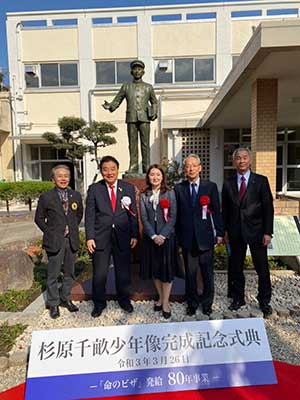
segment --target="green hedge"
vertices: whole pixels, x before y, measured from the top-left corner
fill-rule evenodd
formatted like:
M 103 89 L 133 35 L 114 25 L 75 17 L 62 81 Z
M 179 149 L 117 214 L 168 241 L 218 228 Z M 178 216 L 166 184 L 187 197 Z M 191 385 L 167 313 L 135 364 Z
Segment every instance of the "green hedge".
M 10 201 L 15 200 L 22 201 L 29 206 L 29 211 L 33 210 L 32 209 L 32 201 L 38 198 L 41 193 L 51 190 L 54 186 L 53 182 L 49 181 L 20 181 L 20 182 L 0 183 L 0 200 L 5 201 L 6 205 L 7 212 L 9 213 L 9 205 Z

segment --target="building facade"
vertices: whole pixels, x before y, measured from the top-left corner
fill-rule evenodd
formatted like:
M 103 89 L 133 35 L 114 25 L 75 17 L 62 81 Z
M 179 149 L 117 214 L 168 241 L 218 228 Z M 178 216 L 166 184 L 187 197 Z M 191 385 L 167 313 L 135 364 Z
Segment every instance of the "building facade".
M 14 181 L 14 162 L 12 142 L 9 138 L 10 138 L 11 134 L 11 117 L 10 96 L 9 92 L 5 91 L 0 91 L 0 182 L 7 181 Z
M 160 162 L 163 158 L 174 159 L 180 162 L 191 152 L 199 154 L 202 159 L 204 176 L 217 182 L 220 190 L 224 178 L 232 172 L 231 156 L 234 149 L 240 145 L 253 147 L 253 125 L 249 119 L 234 118 L 239 115 L 239 107 L 235 108 L 226 122 L 214 123 L 207 114 L 229 77 L 244 60 L 240 56 L 261 22 L 299 21 L 300 10 L 298 1 L 277 1 L 271 0 L 233 1 L 225 2 L 217 0 L 213 3 L 203 1 L 198 4 L 184 5 L 116 8 L 112 9 L 11 13 L 7 14 L 7 26 L 10 78 L 13 103 L 13 137 L 16 174 L 16 179 L 48 179 L 50 170 L 56 163 L 65 161 L 65 153 L 52 149 L 42 138 L 42 134 L 47 131 L 58 132 L 57 120 L 63 116 L 77 116 L 89 121 L 110 121 L 119 128 L 115 135 L 118 143 L 102 150 L 102 154 L 111 154 L 120 160 L 120 173 L 124 172 L 128 166 L 127 137 L 125 121 L 125 102 L 112 115 L 101 107 L 104 100 L 111 101 L 123 82 L 131 80 L 129 65 L 132 60 L 138 58 L 143 60 L 146 66 L 144 80 L 154 85 L 159 105 L 159 117 L 151 126 L 151 162 Z M 290 126 L 288 121 L 274 127 L 278 133 L 272 146 L 273 158 L 267 159 L 277 171 L 272 191 L 295 195 L 300 195 L 300 122 L 295 119 Z M 95 165 L 87 155 L 82 165 L 86 190 L 95 175 Z M 259 130 L 254 134 L 261 138 L 265 134 Z M 248 110 L 252 106 L 249 99 Z

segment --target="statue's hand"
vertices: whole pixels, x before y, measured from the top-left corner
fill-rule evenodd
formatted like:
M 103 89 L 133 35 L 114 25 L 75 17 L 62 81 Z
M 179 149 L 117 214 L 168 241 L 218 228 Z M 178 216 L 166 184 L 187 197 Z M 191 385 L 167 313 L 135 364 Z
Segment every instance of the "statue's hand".
M 150 120 L 153 121 L 156 119 L 157 119 L 157 115 L 155 114 L 152 116 L 151 116 Z
M 109 110 L 110 106 L 110 104 L 105 100 L 103 104 L 102 105 L 103 108 L 107 110 Z

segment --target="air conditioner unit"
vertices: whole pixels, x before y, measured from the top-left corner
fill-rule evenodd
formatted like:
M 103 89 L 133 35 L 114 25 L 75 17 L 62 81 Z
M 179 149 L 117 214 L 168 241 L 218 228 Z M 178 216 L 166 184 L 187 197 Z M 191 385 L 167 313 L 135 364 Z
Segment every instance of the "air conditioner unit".
M 161 70 L 165 71 L 166 72 L 172 72 L 172 60 L 160 60 L 158 63 L 158 69 Z
M 25 68 L 25 74 L 33 76 L 36 76 L 37 74 L 37 66 L 35 65 L 26 65 Z

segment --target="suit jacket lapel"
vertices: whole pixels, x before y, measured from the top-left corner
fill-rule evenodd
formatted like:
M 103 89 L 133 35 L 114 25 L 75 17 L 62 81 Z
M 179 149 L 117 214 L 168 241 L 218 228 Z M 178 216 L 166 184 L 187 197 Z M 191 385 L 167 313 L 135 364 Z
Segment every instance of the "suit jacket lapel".
M 58 211 L 59 211 L 64 215 L 65 215 L 64 210 L 62 204 L 62 200 L 61 202 L 60 196 L 58 192 L 57 188 L 54 188 L 52 193 L 53 200 L 55 201 Z
M 107 186 L 104 180 L 102 180 L 99 182 L 99 186 L 98 186 L 100 194 L 102 194 L 98 197 L 101 197 L 104 201 L 107 206 L 112 213 L 111 201 L 109 195 Z
M 124 196 L 123 191 L 122 182 L 119 180 L 117 180 L 117 190 L 116 201 L 117 201 L 115 213 L 118 213 L 122 211 L 121 202 L 122 197 Z
M 200 180 L 199 187 L 197 195 L 196 204 L 200 204 L 199 203 L 200 196 L 204 195 L 205 193 L 206 182 L 202 180 Z
M 190 189 L 190 185 L 188 180 L 185 180 L 184 183 L 184 193 L 186 198 L 187 204 L 189 204 L 190 207 L 192 207 L 192 203 Z
M 67 189 L 68 202 L 68 206 L 67 215 L 69 214 L 71 210 L 71 206 L 73 202 L 73 191 L 69 189 Z
M 239 205 L 240 205 L 239 191 L 238 188 L 237 178 L 237 174 L 235 173 L 230 179 L 230 183 L 231 187 L 233 200 Z

